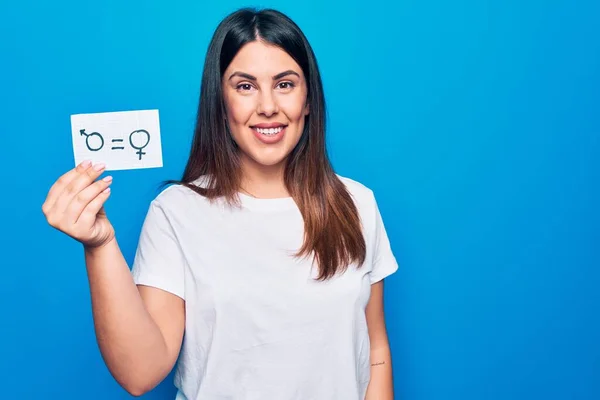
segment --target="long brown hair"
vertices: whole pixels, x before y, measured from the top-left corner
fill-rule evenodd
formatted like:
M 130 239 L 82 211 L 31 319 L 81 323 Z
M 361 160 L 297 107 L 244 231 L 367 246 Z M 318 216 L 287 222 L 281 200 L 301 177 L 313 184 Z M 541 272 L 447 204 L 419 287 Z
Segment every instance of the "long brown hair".
M 238 153 L 239 149 L 230 134 L 226 118 L 221 84 L 224 71 L 242 46 L 259 39 L 280 47 L 294 59 L 302 69 L 307 81 L 307 101 L 311 111 L 306 117 L 304 130 L 298 143 L 286 160 L 284 180 L 287 189 L 297 205 L 304 219 L 305 229 L 304 243 L 295 256 L 301 257 L 313 255 L 319 267 L 318 280 L 325 280 L 346 269 L 350 263 L 362 265 L 365 259 L 366 248 L 360 217 L 352 197 L 333 169 L 327 155 L 325 137 L 325 102 L 319 69 L 312 49 L 299 27 L 285 15 L 277 11 L 269 9 L 258 11 L 246 8 L 230 14 L 219 24 L 209 45 L 204 66 L 196 126 L 190 155 L 181 181 L 172 181 L 186 186 L 209 199 L 224 198 L 231 203 L 237 203 L 242 174 Z M 201 177 L 207 181 L 200 187 L 192 183 Z

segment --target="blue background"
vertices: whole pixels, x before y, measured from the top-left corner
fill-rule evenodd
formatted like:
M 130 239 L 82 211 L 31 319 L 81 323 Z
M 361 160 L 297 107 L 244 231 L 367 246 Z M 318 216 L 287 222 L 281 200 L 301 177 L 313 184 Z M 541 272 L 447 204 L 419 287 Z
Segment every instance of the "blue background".
M 144 214 L 162 179 L 179 178 L 189 151 L 205 51 L 216 24 L 228 13 L 243 5 L 273 6 L 289 14 L 302 27 L 314 47 L 322 71 L 329 108 L 329 151 L 338 173 L 358 180 L 375 190 L 401 270 L 386 281 L 386 309 L 393 354 L 396 396 L 404 400 L 487 399 L 600 399 L 600 156 L 600 3 L 592 1 L 458 1 L 348 2 L 292 1 L 263 3 L 179 1 L 47 1 L 3 2 L 0 8 L 0 98 L 2 247 L 1 264 L 0 398 L 129 399 L 108 373 L 95 342 L 87 278 L 80 244 L 49 227 L 40 210 L 48 189 L 57 177 L 73 166 L 70 114 L 156 108 L 160 109 L 164 168 L 114 172 L 113 194 L 106 207 L 127 260 L 132 261 Z M 172 375 L 145 399 L 173 399 Z

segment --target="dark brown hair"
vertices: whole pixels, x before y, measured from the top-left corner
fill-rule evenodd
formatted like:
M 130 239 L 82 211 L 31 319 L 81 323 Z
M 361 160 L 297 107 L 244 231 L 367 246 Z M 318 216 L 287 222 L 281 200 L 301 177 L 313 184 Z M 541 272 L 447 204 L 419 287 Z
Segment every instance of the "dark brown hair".
M 312 49 L 299 27 L 285 15 L 277 11 L 269 9 L 259 11 L 246 8 L 230 14 L 218 26 L 208 48 L 203 71 L 196 126 L 190 155 L 181 181 L 170 181 L 181 184 L 210 199 L 225 197 L 229 203 L 239 203 L 238 192 L 241 181 L 241 171 L 238 153 L 239 149 L 230 134 L 227 122 L 221 85 L 223 73 L 241 47 L 249 42 L 260 40 L 278 46 L 289 54 L 301 67 L 307 82 L 307 101 L 311 111 L 305 118 L 305 127 L 298 144 L 288 156 L 285 167 L 284 180 L 287 189 L 299 208 L 305 223 L 305 241 L 296 256 L 313 256 L 319 267 L 318 280 L 326 280 L 353 263 L 362 265 L 365 259 L 366 247 L 360 218 L 354 201 L 344 184 L 334 172 L 327 155 L 325 137 L 325 102 L 319 69 Z M 206 184 L 199 187 L 191 182 L 201 178 L 206 179 Z

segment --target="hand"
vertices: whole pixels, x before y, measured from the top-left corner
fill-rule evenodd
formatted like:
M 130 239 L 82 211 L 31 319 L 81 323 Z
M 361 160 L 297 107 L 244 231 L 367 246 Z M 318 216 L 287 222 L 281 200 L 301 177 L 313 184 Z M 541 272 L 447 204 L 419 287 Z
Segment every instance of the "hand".
M 88 160 L 61 176 L 50 189 L 46 199 L 42 206 L 42 210 L 49 224 L 55 228 L 65 233 L 90 248 L 100 247 L 113 239 L 115 234 L 114 230 L 107 217 L 103 206 L 110 194 L 110 186 L 113 177 L 107 176 L 101 180 L 97 180 L 106 167 L 102 164 L 92 165 Z

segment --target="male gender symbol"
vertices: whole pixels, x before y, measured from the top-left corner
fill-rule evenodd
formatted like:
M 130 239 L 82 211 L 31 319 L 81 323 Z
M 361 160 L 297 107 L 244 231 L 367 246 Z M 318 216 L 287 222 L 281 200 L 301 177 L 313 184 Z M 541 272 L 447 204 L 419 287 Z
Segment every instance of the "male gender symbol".
M 86 134 L 85 129 L 81 129 L 80 131 L 80 135 L 85 136 L 86 136 L 86 144 L 87 148 L 91 151 L 98 151 L 102 148 L 104 144 L 104 140 L 102 136 L 102 135 L 97 132 L 89 133 L 91 134 Z M 100 141 L 99 145 L 92 140 L 91 142 L 90 139 L 95 137 L 98 137 Z

